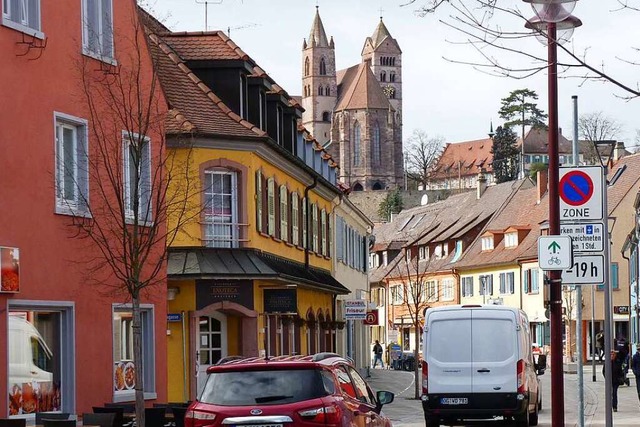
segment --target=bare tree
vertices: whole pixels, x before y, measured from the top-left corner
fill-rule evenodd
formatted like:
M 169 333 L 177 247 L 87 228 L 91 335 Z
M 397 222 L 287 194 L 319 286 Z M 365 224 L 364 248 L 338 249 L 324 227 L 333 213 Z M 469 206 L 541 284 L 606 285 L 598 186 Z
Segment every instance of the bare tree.
M 431 307 L 434 302 L 438 301 L 440 296 L 437 283 L 434 279 L 434 272 L 430 270 L 431 259 L 426 253 L 422 256 L 412 252 L 411 247 L 407 247 L 394 259 L 395 265 L 390 271 L 387 280 L 391 289 L 393 299 L 402 301 L 403 307 L 408 314 L 410 323 L 414 331 L 414 337 L 416 345 L 414 351 L 415 399 L 419 398 L 421 393 L 419 368 L 420 334 L 425 310 Z
M 409 178 L 421 184 L 425 189 L 429 180 L 429 174 L 437 159 L 444 145 L 444 139 L 441 137 L 436 137 L 430 138 L 424 130 L 419 129 L 415 129 L 407 141 L 408 145 L 405 150 L 405 154 L 407 161 L 407 174 Z
M 604 115 L 600 110 L 596 112 L 581 114 L 578 125 L 580 137 L 588 142 L 585 145 L 585 162 L 592 164 L 599 164 L 599 156 L 594 142 L 599 141 L 616 139 L 622 130 L 622 126 L 616 120 Z
M 149 53 L 146 36 L 137 17 L 132 18 L 133 34 L 132 39 L 119 38 L 118 65 L 105 65 L 84 57 L 78 65 L 81 84 L 81 100 L 87 107 L 90 149 L 82 154 L 87 164 L 73 181 L 84 214 L 70 218 L 74 238 L 86 239 L 88 247 L 97 248 L 99 255 L 83 261 L 88 279 L 102 294 L 118 297 L 131 304 L 135 376 L 136 422 L 138 427 L 144 427 L 144 364 L 142 354 L 142 336 L 141 301 L 157 292 L 157 286 L 164 286 L 166 279 L 167 248 L 185 225 L 199 216 L 199 207 L 194 204 L 199 190 L 189 177 L 193 176 L 189 133 L 185 131 L 182 145 L 167 151 L 165 141 L 165 121 L 168 115 Z M 179 115 L 169 112 L 174 123 L 180 121 Z M 86 190 L 88 182 L 92 183 L 90 197 Z M 65 174 L 57 179 L 70 180 L 71 176 Z M 58 165 L 69 160 L 58 158 Z
M 548 64 L 545 49 L 527 50 L 524 40 L 533 36 L 547 40 L 547 35 L 545 29 L 528 30 L 523 26 L 534 13 L 527 7 L 524 12 L 519 8 L 526 4 L 516 1 L 509 2 L 494 0 L 407 0 L 402 6 L 417 6 L 416 13 L 422 17 L 428 14 L 443 13 L 440 22 L 458 32 L 463 40 L 452 41 L 453 44 L 465 44 L 471 46 L 477 54 L 477 59 L 466 59 L 460 60 L 444 58 L 451 62 L 469 65 L 480 71 L 490 75 L 522 79 L 546 71 Z M 558 72 L 566 78 L 577 78 L 583 81 L 605 81 L 611 83 L 623 91 L 622 97 L 628 99 L 640 96 L 640 86 L 635 82 L 626 82 L 607 72 L 604 65 L 597 59 L 591 59 L 595 54 L 588 58 L 589 48 L 579 53 L 572 46 L 558 43 Z M 617 10 L 640 11 L 635 4 L 638 0 L 618 0 Z M 638 60 L 617 57 L 623 64 L 638 65 Z M 512 62 L 514 58 L 518 58 L 518 64 Z

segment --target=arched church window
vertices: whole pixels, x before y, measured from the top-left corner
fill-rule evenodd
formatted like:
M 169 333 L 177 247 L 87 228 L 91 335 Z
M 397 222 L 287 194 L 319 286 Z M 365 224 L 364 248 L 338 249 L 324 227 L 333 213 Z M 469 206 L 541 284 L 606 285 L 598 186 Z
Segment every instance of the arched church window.
M 382 82 L 386 82 L 386 72 L 384 71 L 383 70 L 380 74 L 380 81 Z
M 326 111 L 322 113 L 322 120 L 325 122 L 330 122 L 330 112 Z
M 372 187 L 372 190 L 382 190 L 383 188 L 381 183 L 380 182 L 376 182 Z
M 319 69 L 319 74 L 321 75 L 325 75 L 327 74 L 326 70 L 326 66 L 325 59 L 321 57 Z
M 322 96 L 324 93 L 323 88 L 324 87 L 320 86 L 318 88 L 318 95 Z
M 356 183 L 353 187 L 353 191 L 363 191 L 363 188 L 361 184 L 360 183 Z
M 359 166 L 360 162 L 361 140 L 361 129 L 360 124 L 356 121 L 354 125 L 353 136 L 353 162 L 354 166 Z
M 392 58 L 391 59 L 391 65 L 394 66 L 395 66 L 395 60 L 396 58 L 394 57 Z
M 305 76 L 309 76 L 310 66 L 310 62 L 308 56 L 305 60 L 305 67 L 304 74 Z
M 381 156 L 380 133 L 380 128 L 377 120 L 374 125 L 373 133 L 372 138 L 372 160 L 374 165 L 379 165 L 380 163 Z
M 391 72 L 390 71 L 389 80 L 391 82 L 395 82 L 395 73 Z
M 325 96 L 329 96 L 331 95 L 330 90 L 330 86 L 327 85 L 325 88 Z

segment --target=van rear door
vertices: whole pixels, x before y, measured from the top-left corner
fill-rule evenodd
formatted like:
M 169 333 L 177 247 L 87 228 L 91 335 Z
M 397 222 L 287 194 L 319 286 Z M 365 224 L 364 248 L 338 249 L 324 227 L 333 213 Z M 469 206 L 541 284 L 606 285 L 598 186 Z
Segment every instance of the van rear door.
M 429 394 L 438 393 L 468 393 L 472 392 L 471 333 L 471 310 L 465 309 L 457 309 L 453 310 L 445 310 L 432 312 L 427 319 L 426 349 L 428 368 L 428 384 Z
M 472 383 L 473 393 L 515 393 L 517 389 L 517 367 L 518 347 L 516 319 L 514 313 L 508 310 L 494 310 L 472 309 L 472 328 L 471 347 L 473 364 L 472 369 Z

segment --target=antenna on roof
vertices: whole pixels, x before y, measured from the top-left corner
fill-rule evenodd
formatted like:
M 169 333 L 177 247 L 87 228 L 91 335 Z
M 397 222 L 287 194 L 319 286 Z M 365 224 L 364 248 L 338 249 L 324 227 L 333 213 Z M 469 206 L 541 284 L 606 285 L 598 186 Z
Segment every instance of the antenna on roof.
M 194 0 L 199 4 L 204 4 L 205 8 L 205 25 L 204 32 L 208 31 L 208 5 L 209 3 L 214 4 L 220 4 L 225 0 Z
M 227 36 L 230 37 L 230 34 L 231 30 L 239 30 L 243 29 L 256 27 L 260 25 L 261 24 L 251 23 L 247 23 L 249 24 L 239 26 L 231 27 L 227 27 Z

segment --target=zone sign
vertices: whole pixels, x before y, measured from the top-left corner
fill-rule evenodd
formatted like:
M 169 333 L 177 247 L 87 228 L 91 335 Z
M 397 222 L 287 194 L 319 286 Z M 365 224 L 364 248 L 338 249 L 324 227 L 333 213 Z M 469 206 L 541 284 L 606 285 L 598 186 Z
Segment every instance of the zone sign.
M 602 219 L 602 167 L 598 166 L 587 166 L 583 167 L 572 167 L 560 168 L 559 178 L 560 214 L 561 221 L 594 220 Z

